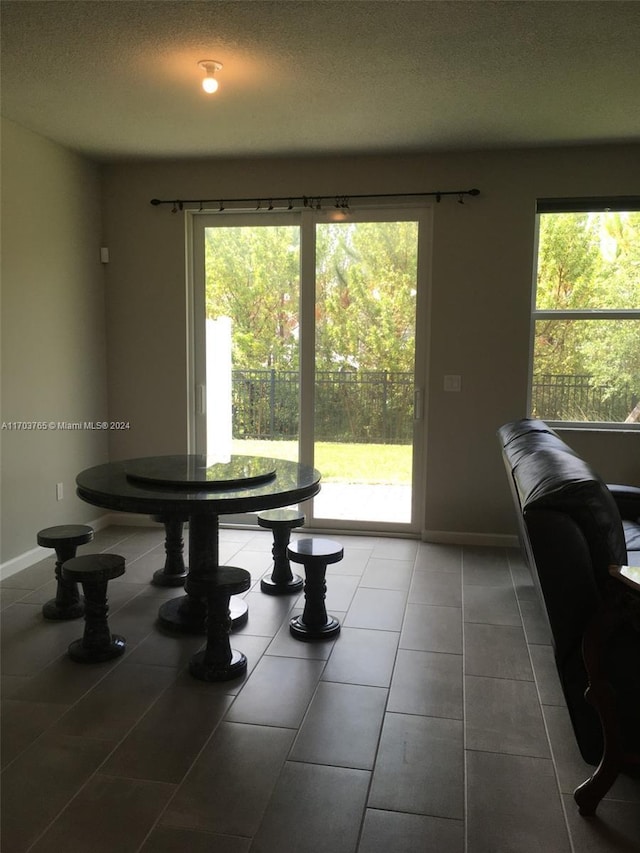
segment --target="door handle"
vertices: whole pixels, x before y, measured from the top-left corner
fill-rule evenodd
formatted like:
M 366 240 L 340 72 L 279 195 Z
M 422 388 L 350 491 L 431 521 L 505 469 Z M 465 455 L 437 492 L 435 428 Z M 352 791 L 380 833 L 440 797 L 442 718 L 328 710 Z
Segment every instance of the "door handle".
M 414 420 L 419 421 L 423 419 L 423 392 L 421 388 L 417 388 L 414 392 Z
M 196 404 L 197 414 L 204 415 L 206 411 L 206 387 L 203 383 L 196 386 Z

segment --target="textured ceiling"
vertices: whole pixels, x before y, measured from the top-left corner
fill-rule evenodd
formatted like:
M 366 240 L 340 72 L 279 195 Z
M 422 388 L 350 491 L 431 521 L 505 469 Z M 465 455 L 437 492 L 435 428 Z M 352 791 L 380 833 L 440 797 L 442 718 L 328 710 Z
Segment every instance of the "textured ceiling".
M 351 0 L 252 2 L 217 0 L 74 0 L 2 0 L 2 114 L 22 125 L 96 159 L 401 151 L 463 149 L 640 140 L 640 2 L 445 2 L 371 2 Z M 223 63 L 218 94 L 208 97 L 201 91 L 198 59 L 213 58 Z

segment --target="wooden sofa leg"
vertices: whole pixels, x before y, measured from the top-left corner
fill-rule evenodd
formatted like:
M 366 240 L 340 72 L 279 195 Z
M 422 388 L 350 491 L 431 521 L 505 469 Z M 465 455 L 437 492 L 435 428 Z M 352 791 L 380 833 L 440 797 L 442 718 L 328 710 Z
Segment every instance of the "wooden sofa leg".
M 574 799 L 582 816 L 589 816 L 594 814 L 599 803 L 616 780 L 621 767 L 623 754 L 620 729 L 613 688 L 606 677 L 603 664 L 604 652 L 615 627 L 620 621 L 620 617 L 609 609 L 596 615 L 586 629 L 583 638 L 583 657 L 589 681 L 584 697 L 594 708 L 598 714 L 602 730 L 604 744 L 602 757 L 598 766 L 590 778 L 577 787 L 574 793 Z

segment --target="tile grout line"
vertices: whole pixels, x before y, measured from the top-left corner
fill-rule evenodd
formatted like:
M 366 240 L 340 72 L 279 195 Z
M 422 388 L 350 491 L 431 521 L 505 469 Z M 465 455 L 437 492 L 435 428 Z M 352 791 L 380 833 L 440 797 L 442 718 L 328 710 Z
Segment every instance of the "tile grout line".
M 389 685 L 386 689 L 387 693 L 379 730 L 371 769 L 368 782 L 366 796 L 360 822 L 354 853 L 358 853 L 362 841 L 372 788 L 386 717 L 391 694 L 391 689 L 400 647 L 400 640 L 405 619 L 411 584 L 416 571 L 417 551 L 413 564 L 403 612 L 403 618 L 398 633 L 398 640 L 393 659 L 393 664 L 390 669 Z M 356 590 L 361 589 L 360 585 L 370 559 L 370 554 L 358 583 Z
M 460 552 L 460 570 L 461 604 L 462 660 L 462 705 L 463 727 L 463 786 L 464 808 L 464 853 L 468 853 L 469 847 L 469 793 L 468 778 L 467 719 L 466 671 L 465 641 L 466 637 L 465 624 L 465 585 L 464 581 L 465 563 L 465 549 L 461 545 Z
M 555 754 L 545 715 L 543 711 L 543 706 L 538 679 L 532 656 L 526 629 L 521 606 L 521 601 L 517 594 L 517 589 L 510 554 L 507 548 L 506 556 L 517 606 L 520 616 L 527 649 L 527 654 L 533 675 L 538 704 L 548 746 L 551 763 L 553 769 L 559 800 L 571 853 L 578 853 L 575 848 L 568 817 L 565 801 L 561 789 Z

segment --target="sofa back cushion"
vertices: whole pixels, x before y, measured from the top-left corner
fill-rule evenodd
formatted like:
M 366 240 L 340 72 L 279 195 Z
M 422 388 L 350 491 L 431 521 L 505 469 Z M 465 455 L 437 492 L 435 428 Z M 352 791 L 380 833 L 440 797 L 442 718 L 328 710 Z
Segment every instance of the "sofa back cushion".
M 499 431 L 505 456 L 510 466 L 522 513 L 525 518 L 528 510 L 547 509 L 564 513 L 571 517 L 580 528 L 589 546 L 596 583 L 600 586 L 606 583 L 609 564 L 626 564 L 627 555 L 623 525 L 615 500 L 603 480 L 587 463 L 562 441 L 558 435 L 541 421 L 525 420 L 507 425 Z
M 595 710 L 583 697 L 588 682 L 582 656 L 582 639 L 584 631 L 600 605 L 605 587 L 611 583 L 608 573 L 608 565 L 627 562 L 623 525 L 614 497 L 597 473 L 540 420 L 524 420 L 502 426 L 498 432 L 517 513 L 522 542 L 536 584 L 543 598 L 553 637 L 555 659 L 577 742 L 586 761 L 597 763 L 602 753 L 602 735 Z M 626 652 L 624 642 L 616 646 L 615 656 L 637 663 L 637 643 Z M 616 682 L 617 690 L 628 682 Z M 637 711 L 637 701 L 632 706 Z

